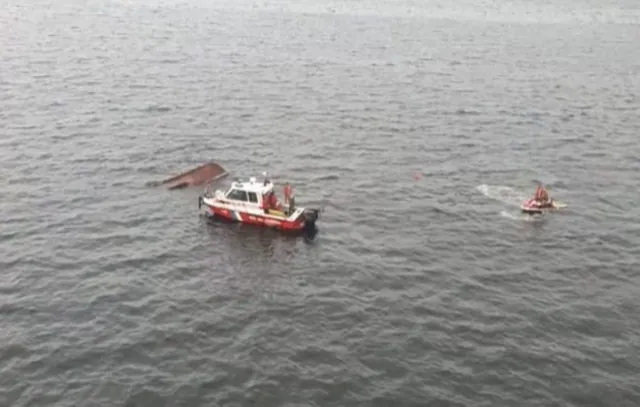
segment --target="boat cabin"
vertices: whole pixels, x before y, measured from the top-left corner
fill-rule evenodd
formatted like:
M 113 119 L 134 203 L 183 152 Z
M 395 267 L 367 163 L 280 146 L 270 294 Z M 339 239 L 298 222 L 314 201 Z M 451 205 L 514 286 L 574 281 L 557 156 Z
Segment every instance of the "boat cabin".
M 224 199 L 245 203 L 260 205 L 262 200 L 262 196 L 267 194 L 274 190 L 273 185 L 269 180 L 263 183 L 256 182 L 256 178 L 252 177 L 248 182 L 243 182 L 237 181 L 233 182 L 231 186 L 224 195 Z
M 255 210 L 263 210 L 267 213 L 279 216 L 287 216 L 295 211 L 296 207 L 294 198 L 291 193 L 291 189 L 288 183 L 285 187 L 285 199 L 284 206 L 276 197 L 273 183 L 265 177 L 264 182 L 257 182 L 255 177 L 250 178 L 248 182 L 241 182 L 240 180 L 234 181 L 226 192 L 217 191 L 215 198 L 222 201 L 227 201 L 224 203 L 254 206 Z M 262 202 L 267 199 L 272 193 L 275 198 L 273 202 Z

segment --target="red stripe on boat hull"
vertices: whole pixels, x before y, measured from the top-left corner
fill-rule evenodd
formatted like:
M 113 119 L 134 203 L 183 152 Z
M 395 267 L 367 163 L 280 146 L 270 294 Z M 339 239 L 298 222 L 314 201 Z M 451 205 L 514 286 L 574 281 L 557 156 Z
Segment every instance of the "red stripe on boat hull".
M 229 221 L 238 222 L 257 226 L 274 228 L 286 231 L 300 231 L 304 229 L 305 225 L 304 218 L 300 217 L 294 221 L 274 219 L 269 217 L 256 215 L 244 212 L 225 209 L 206 205 L 210 212 L 217 217 L 219 217 Z

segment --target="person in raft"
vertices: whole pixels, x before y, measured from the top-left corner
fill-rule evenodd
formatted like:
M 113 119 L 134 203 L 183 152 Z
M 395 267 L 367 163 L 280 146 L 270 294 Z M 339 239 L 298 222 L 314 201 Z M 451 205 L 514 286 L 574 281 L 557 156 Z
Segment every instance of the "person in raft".
M 552 203 L 547 192 L 545 188 L 540 184 L 537 188 L 535 194 L 534 198 L 539 205 L 542 206 L 548 206 Z

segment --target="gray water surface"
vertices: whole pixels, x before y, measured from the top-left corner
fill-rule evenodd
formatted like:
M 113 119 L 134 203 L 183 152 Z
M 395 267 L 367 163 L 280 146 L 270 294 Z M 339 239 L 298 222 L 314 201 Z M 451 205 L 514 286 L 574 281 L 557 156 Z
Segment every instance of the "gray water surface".
M 147 1 L 9 0 L 0 10 L 0 289 L 0 406 L 601 406 L 640 406 L 640 277 L 639 176 L 640 164 L 640 6 L 634 1 L 399 1 Z M 253 228 L 207 223 L 197 212 L 198 188 L 172 192 L 146 185 L 212 159 L 243 179 L 269 170 L 275 180 L 293 183 L 299 204 L 326 205 L 313 242 Z M 520 215 L 518 204 L 535 191 L 535 180 L 544 182 L 553 197 L 569 204 L 566 210 L 539 219 Z

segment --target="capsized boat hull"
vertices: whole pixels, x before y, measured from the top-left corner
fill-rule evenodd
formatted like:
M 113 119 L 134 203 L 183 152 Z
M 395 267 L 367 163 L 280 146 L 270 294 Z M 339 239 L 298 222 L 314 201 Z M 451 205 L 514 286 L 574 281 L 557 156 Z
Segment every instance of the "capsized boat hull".
M 171 190 L 201 185 L 205 183 L 210 183 L 228 176 L 228 172 L 218 164 L 213 162 L 209 162 L 198 167 L 190 170 L 178 175 L 165 180 L 159 183 L 160 184 Z

